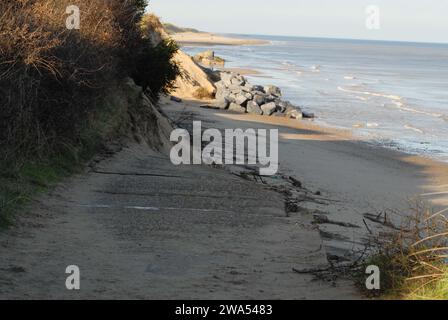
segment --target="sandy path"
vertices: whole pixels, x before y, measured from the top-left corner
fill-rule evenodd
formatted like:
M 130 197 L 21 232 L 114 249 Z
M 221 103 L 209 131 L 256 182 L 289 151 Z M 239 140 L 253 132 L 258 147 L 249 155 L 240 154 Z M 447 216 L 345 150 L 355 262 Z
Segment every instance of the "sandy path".
M 20 215 L 17 226 L 0 235 L 0 299 L 79 299 L 302 299 L 325 298 L 331 299 L 354 298 L 358 296 L 349 282 L 341 281 L 334 286 L 330 283 L 313 281 L 312 276 L 295 274 L 291 268 L 309 268 L 328 264 L 318 231 L 310 228 L 310 218 L 300 215 L 285 217 L 284 200 L 280 194 L 230 174 L 224 170 L 198 166 L 174 167 L 167 158 L 140 145 L 133 145 L 96 166 L 95 170 L 72 178 L 46 197 L 36 201 Z M 81 271 L 81 291 L 68 291 L 65 287 L 65 268 L 69 265 L 78 265 Z
M 424 193 L 446 191 L 448 184 L 448 165 L 423 158 L 369 145 L 352 136 L 349 132 L 320 127 L 308 121 L 289 120 L 282 118 L 232 114 L 228 112 L 199 108 L 197 102 L 187 102 L 182 105 L 170 103 L 165 104 L 164 108 L 174 119 L 182 112 L 191 114 L 193 119 L 208 119 L 214 128 L 278 128 L 280 136 L 279 155 L 280 169 L 283 174 L 297 176 L 307 188 L 321 192 L 323 197 L 331 200 L 318 204 L 306 204 L 311 209 L 317 209 L 329 213 L 328 217 L 334 221 L 356 225 L 357 228 L 347 228 L 332 224 L 320 224 L 320 233 L 323 238 L 327 252 L 340 257 L 350 259 L 354 250 L 363 250 L 368 233 L 364 220 L 371 230 L 382 227 L 365 218 L 365 214 L 378 214 L 385 211 L 397 210 L 404 216 L 412 214 L 410 210 L 415 198 Z M 423 198 L 432 202 L 436 209 L 448 206 L 447 195 L 437 195 Z M 394 216 L 389 212 L 387 217 L 399 225 L 403 217 Z

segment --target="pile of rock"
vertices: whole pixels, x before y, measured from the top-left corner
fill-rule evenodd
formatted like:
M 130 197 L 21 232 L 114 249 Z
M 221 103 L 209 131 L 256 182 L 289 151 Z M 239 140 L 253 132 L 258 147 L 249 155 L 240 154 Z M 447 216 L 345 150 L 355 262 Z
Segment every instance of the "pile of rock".
M 199 53 L 192 58 L 195 62 L 205 66 L 208 67 L 218 66 L 223 67 L 225 64 L 225 60 L 215 55 L 215 52 L 212 50 L 209 50 Z
M 215 107 L 221 109 L 241 113 L 247 113 L 270 116 L 281 116 L 295 119 L 310 118 L 315 116 L 304 112 L 298 107 L 289 102 L 281 99 L 282 95 L 281 89 L 275 86 L 267 86 L 251 85 L 246 78 L 238 74 L 231 72 L 220 72 L 221 80 L 215 83 L 217 89 L 216 96 L 216 102 Z

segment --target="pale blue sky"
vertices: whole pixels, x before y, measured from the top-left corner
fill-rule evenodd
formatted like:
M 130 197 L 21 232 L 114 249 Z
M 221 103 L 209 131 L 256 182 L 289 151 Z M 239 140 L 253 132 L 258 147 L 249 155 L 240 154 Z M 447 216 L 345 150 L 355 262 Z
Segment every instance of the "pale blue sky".
M 150 10 L 161 16 L 163 21 L 177 24 L 184 27 L 193 27 L 206 31 L 228 33 L 304 36 L 311 37 L 326 37 L 433 42 L 443 42 L 448 43 L 448 0 L 272 0 L 224 0 L 220 1 L 206 0 L 150 0 Z M 365 10 L 368 5 L 377 5 L 381 11 L 381 30 L 368 30 L 365 25 L 366 15 Z

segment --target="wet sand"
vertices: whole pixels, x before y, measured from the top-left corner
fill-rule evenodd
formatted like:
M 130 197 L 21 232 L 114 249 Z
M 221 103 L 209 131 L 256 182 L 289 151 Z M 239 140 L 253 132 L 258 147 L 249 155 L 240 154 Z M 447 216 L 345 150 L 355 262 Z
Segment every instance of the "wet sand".
M 412 208 L 418 200 L 426 201 L 437 210 L 448 206 L 448 196 L 439 192 L 448 191 L 448 164 L 372 145 L 352 135 L 350 131 L 341 130 L 319 126 L 310 121 L 299 121 L 282 118 L 235 114 L 229 112 L 198 108 L 205 102 L 186 101 L 182 104 L 167 103 L 162 107 L 175 118 L 180 112 L 192 114 L 192 120 L 203 120 L 208 127 L 220 129 L 228 128 L 279 129 L 279 161 L 281 174 L 295 176 L 308 188 L 320 193 L 324 198 L 333 200 L 321 205 L 314 205 L 309 208 L 328 212 L 330 219 L 357 225 L 359 229 L 349 229 L 331 225 L 321 226 L 328 251 L 336 254 L 353 249 L 353 245 L 360 244 L 368 232 L 365 226 L 366 214 L 377 215 L 382 212 L 397 212 L 389 217 L 399 226 L 405 217 L 413 215 Z M 369 223 L 369 228 L 374 229 L 376 225 Z M 431 196 L 425 195 L 429 193 L 439 193 Z M 345 241 L 334 241 L 341 238 Z

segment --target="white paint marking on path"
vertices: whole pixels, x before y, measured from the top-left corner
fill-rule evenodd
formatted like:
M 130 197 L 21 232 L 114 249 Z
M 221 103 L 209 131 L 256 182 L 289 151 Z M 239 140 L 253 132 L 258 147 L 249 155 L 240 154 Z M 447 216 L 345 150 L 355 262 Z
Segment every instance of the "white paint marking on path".
M 123 206 L 101 205 L 78 205 L 78 207 L 87 208 L 111 209 L 120 209 L 131 210 L 152 211 L 168 210 L 173 211 L 188 211 L 209 212 L 234 213 L 233 211 L 220 210 L 210 209 L 188 208 L 183 208 L 161 207 L 153 207 L 131 206 Z

